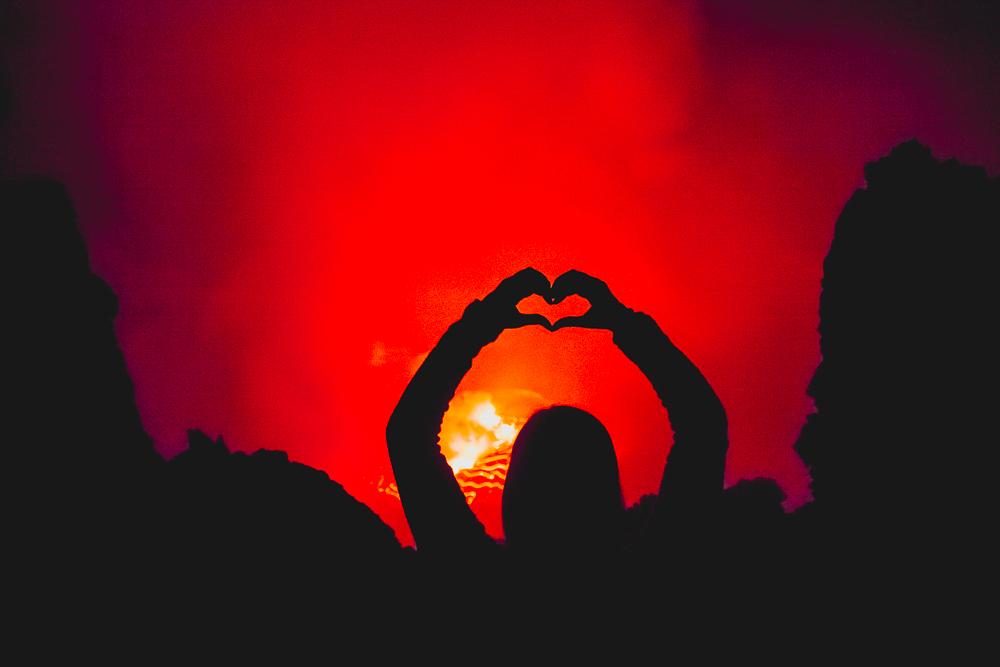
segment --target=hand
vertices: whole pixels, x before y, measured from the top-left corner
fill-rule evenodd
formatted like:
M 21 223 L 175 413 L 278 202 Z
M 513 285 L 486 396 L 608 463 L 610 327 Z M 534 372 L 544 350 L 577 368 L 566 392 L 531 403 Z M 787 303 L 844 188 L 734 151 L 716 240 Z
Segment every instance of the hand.
M 597 329 L 613 329 L 629 311 L 612 293 L 605 282 L 577 270 L 571 270 L 558 277 L 552 285 L 549 295 L 549 303 L 558 304 L 567 297 L 574 294 L 581 296 L 591 303 L 591 308 L 582 315 L 561 318 L 550 327 L 552 331 L 567 327 L 581 327 Z
M 504 329 L 515 328 L 531 325 L 539 325 L 551 330 L 551 324 L 542 314 L 522 314 L 517 308 L 517 304 L 526 297 L 536 294 L 545 298 L 549 298 L 551 286 L 548 279 L 540 272 L 532 268 L 526 268 L 505 279 L 488 295 L 481 301 L 481 311 L 487 314 L 490 319 Z

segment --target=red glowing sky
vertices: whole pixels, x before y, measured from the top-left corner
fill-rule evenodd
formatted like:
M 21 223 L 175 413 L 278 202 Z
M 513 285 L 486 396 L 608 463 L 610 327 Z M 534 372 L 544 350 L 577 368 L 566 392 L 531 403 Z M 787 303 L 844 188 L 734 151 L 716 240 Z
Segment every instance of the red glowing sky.
M 101 3 L 75 11 L 41 5 L 15 61 L 14 169 L 50 173 L 69 184 L 97 270 L 122 297 L 118 328 L 147 429 L 167 456 L 182 449 L 184 429 L 198 426 L 243 450 L 282 448 L 294 459 L 323 468 L 407 536 L 399 505 L 374 489 L 388 469 L 384 425 L 417 360 L 469 303 L 516 269 L 532 265 L 552 277 L 576 267 L 605 279 L 628 306 L 650 313 L 706 374 L 728 408 L 732 436 L 726 481 L 764 475 L 779 481 L 794 507 L 808 499 L 808 476 L 791 448 L 810 405 L 804 390 L 818 360 L 817 311 L 822 263 L 838 210 L 862 180 L 862 165 L 915 135 L 943 156 L 1000 166 L 995 64 L 956 39 L 886 15 L 858 10 L 817 13 L 780 2 L 762 3 L 759 14 L 713 2 L 364 2 Z M 602 332 L 523 330 L 507 333 L 478 359 L 462 388 L 490 391 L 524 389 L 593 411 L 616 440 L 627 500 L 655 490 L 667 450 L 667 418 L 645 381 Z

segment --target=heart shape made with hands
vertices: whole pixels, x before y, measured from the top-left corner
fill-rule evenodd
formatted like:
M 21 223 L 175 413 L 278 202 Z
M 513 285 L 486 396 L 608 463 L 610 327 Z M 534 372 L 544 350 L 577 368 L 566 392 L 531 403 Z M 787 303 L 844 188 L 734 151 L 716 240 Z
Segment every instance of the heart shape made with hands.
M 556 322 L 564 318 L 582 316 L 591 308 L 590 302 L 585 298 L 575 294 L 570 295 L 560 303 L 553 303 L 551 297 L 536 294 L 524 298 L 517 305 L 518 311 L 523 314 L 539 314 L 549 322 L 549 329 Z
M 523 297 L 514 305 L 520 318 L 518 326 L 524 326 L 532 323 L 541 325 L 552 331 L 565 327 L 610 328 L 624 307 L 611 293 L 606 283 L 594 277 L 574 269 L 567 271 L 552 282 L 537 270 L 529 267 L 503 281 L 490 297 L 501 299 Z M 520 305 L 527 301 L 526 310 L 521 310 Z

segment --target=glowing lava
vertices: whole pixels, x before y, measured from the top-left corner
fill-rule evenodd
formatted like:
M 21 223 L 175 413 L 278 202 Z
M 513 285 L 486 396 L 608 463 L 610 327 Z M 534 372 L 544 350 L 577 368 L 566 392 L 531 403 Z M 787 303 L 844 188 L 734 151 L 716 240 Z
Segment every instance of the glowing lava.
M 452 401 L 442 423 L 441 438 L 444 453 L 449 464 L 456 473 L 474 468 L 482 457 L 498 453 L 503 447 L 508 451 L 524 421 L 523 419 L 506 419 L 500 416 L 489 394 L 481 392 L 463 392 Z
M 439 440 L 444 454 L 468 502 L 472 504 L 478 493 L 485 489 L 502 490 L 509 465 L 512 445 L 531 412 L 504 406 L 503 415 L 499 412 L 492 394 L 480 391 L 462 391 L 452 400 L 443 420 Z M 384 476 L 377 485 L 379 491 L 398 498 L 398 490 L 394 482 L 386 483 Z

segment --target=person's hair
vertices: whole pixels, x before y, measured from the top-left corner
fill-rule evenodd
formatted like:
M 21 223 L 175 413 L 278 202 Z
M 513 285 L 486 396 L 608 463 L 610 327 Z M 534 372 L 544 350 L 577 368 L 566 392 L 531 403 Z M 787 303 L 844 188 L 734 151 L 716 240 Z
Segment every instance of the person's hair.
M 564 549 L 578 544 L 589 550 L 613 548 L 619 543 L 624 506 L 616 455 L 609 433 L 598 419 L 586 411 L 568 406 L 556 406 L 537 411 L 522 428 L 513 445 L 510 464 L 502 497 L 502 516 L 506 542 L 511 548 L 529 550 Z

